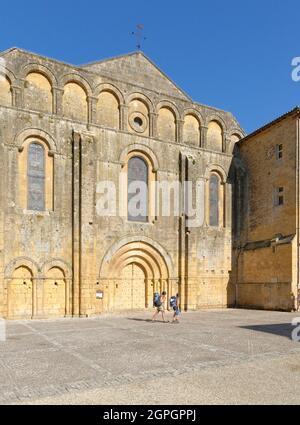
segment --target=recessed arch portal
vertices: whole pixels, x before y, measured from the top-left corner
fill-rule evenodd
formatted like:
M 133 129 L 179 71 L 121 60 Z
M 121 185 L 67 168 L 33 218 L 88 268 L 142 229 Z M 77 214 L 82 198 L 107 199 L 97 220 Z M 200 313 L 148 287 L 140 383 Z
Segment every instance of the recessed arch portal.
M 105 295 L 104 311 L 116 311 L 142 309 L 152 307 L 153 292 L 165 290 L 169 293 L 169 277 L 170 273 L 168 265 L 170 260 L 165 258 L 163 254 L 153 246 L 142 241 L 133 241 L 124 244 L 118 247 L 105 258 L 100 271 L 100 279 Z

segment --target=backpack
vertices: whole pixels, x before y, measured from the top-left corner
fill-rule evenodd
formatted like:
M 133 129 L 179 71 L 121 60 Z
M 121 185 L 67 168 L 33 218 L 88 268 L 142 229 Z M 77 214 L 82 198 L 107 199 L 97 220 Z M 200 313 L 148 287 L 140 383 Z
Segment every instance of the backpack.
M 153 303 L 154 307 L 160 307 L 162 304 L 160 294 L 156 292 L 157 293 L 154 293 Z
M 171 296 L 170 301 L 170 307 L 172 307 L 172 308 L 176 307 L 177 303 L 177 299 L 176 296 Z

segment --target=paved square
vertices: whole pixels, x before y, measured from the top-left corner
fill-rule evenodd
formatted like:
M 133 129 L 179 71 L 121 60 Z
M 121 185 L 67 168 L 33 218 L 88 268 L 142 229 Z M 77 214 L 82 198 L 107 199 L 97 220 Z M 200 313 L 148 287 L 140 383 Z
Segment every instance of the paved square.
M 0 342 L 0 404 L 38 403 L 83 404 L 219 404 L 262 403 L 283 404 L 300 404 L 300 344 L 291 340 L 292 319 L 300 314 L 246 310 L 213 310 L 183 313 L 180 324 L 150 322 L 151 312 L 130 313 L 120 316 L 104 316 L 93 319 L 64 319 L 60 320 L 7 322 L 7 342 Z

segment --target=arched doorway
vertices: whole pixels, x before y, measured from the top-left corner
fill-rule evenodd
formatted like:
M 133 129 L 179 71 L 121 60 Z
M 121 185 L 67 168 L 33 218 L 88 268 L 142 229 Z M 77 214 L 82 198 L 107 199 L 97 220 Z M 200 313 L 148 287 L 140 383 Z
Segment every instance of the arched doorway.
M 12 275 L 12 277 L 8 283 L 8 318 L 17 319 L 31 319 L 33 315 L 33 276 L 31 270 L 24 266 L 16 268 Z
M 108 260 L 104 259 L 100 273 L 100 279 L 104 295 L 103 298 L 102 311 L 107 312 L 117 312 L 131 310 L 139 310 L 153 307 L 153 295 L 155 291 L 165 291 L 169 294 L 169 272 L 167 264 L 163 255 L 153 246 L 147 243 L 140 241 L 136 241 L 117 246 L 112 252 L 107 254 Z
M 64 317 L 66 314 L 66 285 L 64 273 L 59 267 L 53 267 L 47 271 L 44 282 L 44 289 L 43 294 L 44 302 L 44 306 L 43 310 L 46 317 Z
M 146 306 L 146 278 L 144 270 L 136 263 L 130 263 L 123 268 L 120 275 L 120 279 L 115 283 L 114 306 L 114 311 L 135 310 L 144 309 Z

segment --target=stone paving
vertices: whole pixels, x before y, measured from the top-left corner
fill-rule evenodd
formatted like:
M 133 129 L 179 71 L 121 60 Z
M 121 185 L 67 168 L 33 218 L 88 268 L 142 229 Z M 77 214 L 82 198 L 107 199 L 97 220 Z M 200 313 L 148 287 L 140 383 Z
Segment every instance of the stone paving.
M 292 319 L 300 314 L 246 310 L 210 310 L 206 311 L 183 313 L 180 324 L 150 322 L 152 312 L 138 312 L 125 314 L 121 316 L 106 316 L 90 319 L 72 319 L 7 322 L 7 342 L 0 342 L 0 404 L 191 404 L 300 404 L 300 343 L 291 340 Z

